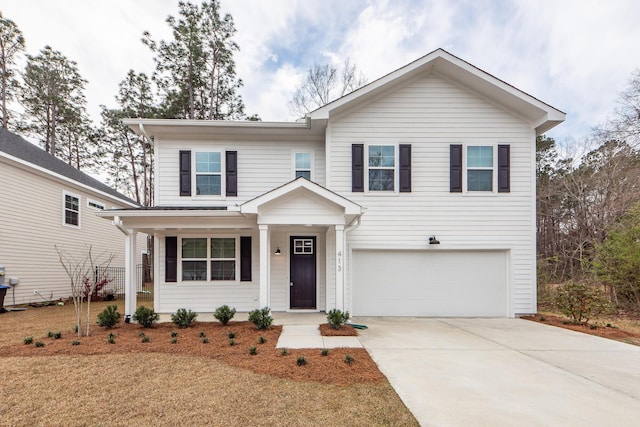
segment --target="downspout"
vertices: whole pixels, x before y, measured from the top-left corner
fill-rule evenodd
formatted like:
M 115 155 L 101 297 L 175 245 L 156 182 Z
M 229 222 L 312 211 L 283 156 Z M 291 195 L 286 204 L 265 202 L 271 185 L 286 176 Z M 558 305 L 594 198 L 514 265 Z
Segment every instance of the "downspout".
M 130 269 L 129 263 L 129 259 L 125 259 L 125 267 L 126 276 L 125 283 L 125 323 L 130 323 L 132 314 L 128 308 L 128 300 L 132 298 L 130 294 L 130 284 L 126 282 L 131 281 L 131 272 L 127 271 Z M 119 216 L 114 216 L 114 221 L 113 219 L 112 224 L 122 232 L 126 237 L 126 243 L 125 258 L 130 257 L 134 255 L 130 249 L 130 240 L 132 233 L 124 227 L 122 222 Z
M 115 216 L 113 222 L 112 220 L 112 224 L 118 228 L 123 234 L 128 237 L 131 233 L 126 229 L 123 226 L 123 224 L 119 216 Z

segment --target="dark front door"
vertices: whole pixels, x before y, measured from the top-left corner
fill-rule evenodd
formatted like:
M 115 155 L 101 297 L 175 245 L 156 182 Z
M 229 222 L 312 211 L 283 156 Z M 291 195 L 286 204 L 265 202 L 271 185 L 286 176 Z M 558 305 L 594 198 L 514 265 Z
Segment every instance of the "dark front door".
M 316 238 L 313 236 L 292 236 L 290 239 L 290 307 L 293 309 L 316 309 Z

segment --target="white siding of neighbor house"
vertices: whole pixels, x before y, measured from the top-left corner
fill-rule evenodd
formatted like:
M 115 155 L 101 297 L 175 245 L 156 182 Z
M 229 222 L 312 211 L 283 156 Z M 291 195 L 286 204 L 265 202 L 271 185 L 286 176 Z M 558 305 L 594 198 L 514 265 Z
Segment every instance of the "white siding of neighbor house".
M 318 184 L 325 186 L 325 162 L 324 141 L 316 137 L 293 141 L 287 140 L 263 140 L 259 141 L 237 140 L 164 139 L 160 135 L 156 144 L 156 164 L 160 172 L 157 176 L 156 187 L 156 205 L 161 206 L 203 206 L 207 205 L 230 206 L 242 203 L 293 180 L 293 152 L 304 152 L 311 151 L 313 155 L 313 174 Z M 179 150 L 191 150 L 193 157 L 196 151 L 238 151 L 238 197 L 201 197 L 194 195 L 187 197 L 179 196 Z
M 348 243 L 351 248 L 375 248 L 436 250 L 441 249 L 497 249 L 510 250 L 510 315 L 536 312 L 535 277 L 534 181 L 535 131 L 527 124 L 503 109 L 441 77 L 430 74 L 331 121 L 327 134 L 331 145 L 328 188 L 367 208 L 360 227 L 348 234 Z M 508 143 L 511 147 L 511 193 L 449 193 L 449 144 L 495 145 Z M 412 193 L 351 193 L 351 145 L 355 143 L 364 143 L 366 164 L 366 144 L 412 144 Z M 350 309 L 350 272 L 346 272 L 347 309 Z M 442 244 L 429 246 L 427 240 L 429 235 L 436 235 Z
M 0 180 L 2 191 L 2 206 L 0 210 L 0 265 L 6 268 L 5 285 L 11 277 L 20 278 L 20 284 L 15 287 L 15 303 L 44 302 L 33 290 L 38 290 L 43 297 L 49 300 L 70 297 L 71 293 L 69 279 L 60 263 L 54 244 L 79 260 L 86 255 L 90 244 L 94 258 L 103 253 L 115 253 L 111 266 L 124 267 L 125 236 L 107 220 L 95 216 L 97 209 L 87 206 L 88 199 L 104 204 L 107 209 L 126 206 L 101 194 L 25 166 L 18 167 L 14 162 L 0 160 Z M 64 226 L 63 195 L 65 191 L 79 197 L 80 215 L 80 227 Z M 138 234 L 137 263 L 141 263 L 141 251 L 146 249 L 146 235 Z M 13 305 L 13 291 L 9 290 L 5 299 L 5 305 Z

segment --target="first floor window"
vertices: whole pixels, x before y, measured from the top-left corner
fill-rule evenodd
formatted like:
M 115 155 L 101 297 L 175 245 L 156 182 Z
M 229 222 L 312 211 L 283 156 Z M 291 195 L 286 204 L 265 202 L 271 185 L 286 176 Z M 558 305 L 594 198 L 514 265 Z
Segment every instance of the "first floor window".
M 74 195 L 64 193 L 64 224 L 68 225 L 79 226 L 79 217 L 80 213 L 79 209 L 79 197 Z
M 236 280 L 236 267 L 237 261 L 236 242 L 236 238 L 213 238 L 182 238 L 181 260 L 182 266 L 182 281 L 232 281 Z
M 196 192 L 197 195 L 221 195 L 222 179 L 221 170 L 222 172 L 221 153 L 219 152 L 197 152 L 195 156 L 196 165 L 195 170 Z
M 493 154 L 493 146 L 467 146 L 467 191 L 493 191 L 493 169 L 494 165 Z
M 369 191 L 394 191 L 395 187 L 395 147 L 384 145 L 370 145 L 368 148 L 368 167 Z

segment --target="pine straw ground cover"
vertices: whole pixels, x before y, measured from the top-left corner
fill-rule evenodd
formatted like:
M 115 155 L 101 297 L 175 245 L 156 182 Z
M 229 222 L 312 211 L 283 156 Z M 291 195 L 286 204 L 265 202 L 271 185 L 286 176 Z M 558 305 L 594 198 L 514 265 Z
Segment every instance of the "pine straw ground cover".
M 275 347 L 280 331 L 278 325 L 267 331 L 259 331 L 249 322 L 233 322 L 225 328 L 216 322 L 196 322 L 194 327 L 181 329 L 170 323 L 146 329 L 134 324 L 120 324 L 111 330 L 92 325 L 92 336 L 79 338 L 73 332 L 74 314 L 72 305 L 61 307 L 49 307 L 0 314 L 0 364 L 1 380 L 0 425 L 186 425 L 418 425 L 364 349 L 334 349 L 322 357 L 320 349 L 290 350 L 284 355 Z M 44 347 L 23 344 L 23 339 L 29 336 L 44 343 Z M 92 303 L 93 318 L 110 303 Z M 60 340 L 48 337 L 48 332 L 63 332 Z M 306 359 L 306 365 L 298 366 L 296 362 L 300 355 Z M 354 359 L 350 366 L 343 361 L 348 353 Z M 115 334 L 115 344 L 107 343 L 107 335 Z M 235 334 L 235 345 L 230 345 L 229 331 Z M 256 347 L 257 355 L 249 355 L 249 347 Z M 70 345 L 73 340 L 79 340 L 81 345 Z M 149 342 L 143 342 L 142 332 Z

